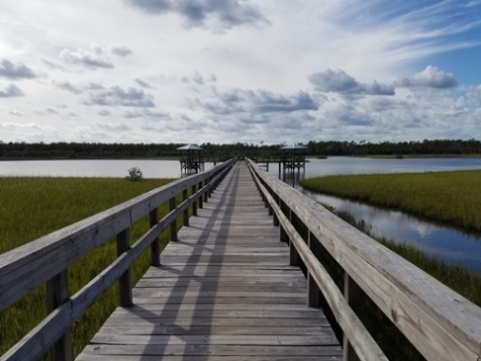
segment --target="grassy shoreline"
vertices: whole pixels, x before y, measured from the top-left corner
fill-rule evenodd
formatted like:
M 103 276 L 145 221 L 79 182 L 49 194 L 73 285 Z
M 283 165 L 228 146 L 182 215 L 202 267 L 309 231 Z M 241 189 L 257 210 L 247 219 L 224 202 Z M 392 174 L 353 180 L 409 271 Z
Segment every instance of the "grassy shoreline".
M 397 209 L 435 221 L 443 221 L 455 226 L 463 225 L 466 230 L 479 230 L 481 225 L 481 170 L 465 171 L 368 175 L 330 176 L 313 178 L 302 181 L 301 185 L 311 191 L 329 194 L 362 201 L 380 206 Z M 383 244 L 406 259 L 481 307 L 481 274 L 474 271 L 470 271 L 460 266 L 451 266 L 434 257 L 428 256 L 416 247 L 403 244 L 381 237 L 373 237 L 369 231 L 369 227 L 362 220 L 356 221 L 347 213 L 337 213 L 334 208 L 330 210 Z
M 173 179 L 147 179 L 141 182 L 132 182 L 117 178 L 65 178 L 43 177 L 0 177 L 0 240 L 0 254 L 6 252 L 47 234 L 156 188 L 169 183 Z M 46 296 L 45 287 L 39 287 L 26 297 L 0 313 L 0 356 L 4 353 L 40 322 L 46 315 Z M 106 319 L 118 305 L 118 286 L 114 285 L 102 297 L 80 320 L 76 321 L 72 329 L 74 353 L 76 356 L 89 341 Z M 69 270 L 69 289 L 71 294 L 75 293 L 109 265 L 116 257 L 116 240 L 110 240 L 73 265 Z M 150 256 L 147 251 L 134 265 L 132 272 L 132 278 L 134 285 L 150 266 Z M 131 243 L 135 242 L 149 227 L 148 217 L 144 217 L 131 227 Z M 170 235 L 166 232 L 161 237 L 162 247 L 167 244 Z M 168 207 L 162 207 L 159 213 L 160 217 L 168 213 Z
M 370 226 L 362 220 L 357 220 L 347 212 L 339 212 L 329 206 L 323 205 L 329 210 L 364 233 L 368 235 L 449 287 L 475 304 L 481 307 L 481 274 L 471 271 L 459 266 L 447 265 L 435 257 L 427 255 L 416 247 L 411 245 L 401 244 L 393 240 L 372 235 L 370 231 Z M 359 316 L 363 323 L 390 360 L 395 361 L 425 361 L 425 359 L 370 299 L 365 298 Z M 338 279 L 338 284 L 342 282 L 342 270 L 329 256 L 324 260 L 329 267 L 331 274 Z
M 365 202 L 386 208 L 399 210 L 431 220 L 457 226 L 467 230 L 481 231 L 481 170 L 466 170 L 464 171 L 382 174 L 368 175 L 329 176 L 312 178 L 301 181 L 301 185 L 310 191 L 328 194 Z
M 369 154 L 367 155 L 358 155 L 361 157 L 377 159 L 422 159 L 431 158 L 435 159 L 452 158 L 481 158 L 481 154 L 391 154 L 387 155 L 379 154 Z
M 362 220 L 357 221 L 349 214 L 345 212 L 338 212 L 330 207 L 326 207 L 332 212 L 344 220 L 363 232 L 423 270 L 447 286 L 476 304 L 481 307 L 481 274 L 467 269 L 461 266 L 451 265 L 445 263 L 434 256 L 426 255 L 423 251 L 412 245 L 403 244 L 384 237 L 377 237 L 370 232 L 370 227 Z

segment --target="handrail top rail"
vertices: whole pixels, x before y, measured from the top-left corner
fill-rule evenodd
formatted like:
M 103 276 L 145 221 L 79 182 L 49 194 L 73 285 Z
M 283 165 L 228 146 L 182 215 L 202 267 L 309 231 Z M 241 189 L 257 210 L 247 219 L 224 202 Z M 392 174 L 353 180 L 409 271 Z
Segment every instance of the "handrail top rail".
M 160 257 L 160 234 L 170 228 L 171 241 L 177 241 L 178 218 L 182 216 L 184 225 L 188 225 L 189 211 L 191 207 L 194 215 L 202 207 L 219 183 L 231 170 L 234 160 L 230 160 L 201 173 L 178 180 L 144 194 L 17 248 L 0 256 L 0 312 L 24 297 L 38 287 L 46 284 L 46 299 L 48 315 L 9 350 L 0 359 L 39 359 L 50 350 L 54 359 L 71 360 L 73 355 L 72 348 L 71 327 L 114 283 L 118 282 L 120 303 L 121 307 L 129 307 L 133 304 L 131 268 L 135 261 L 150 248 L 151 266 L 159 266 Z M 105 243 L 114 237 L 116 238 L 117 256 L 112 262 L 72 295 L 69 286 L 69 267 L 94 249 Z M 150 227 L 139 239 L 131 240 L 130 231 L 132 224 L 144 216 L 148 216 Z M 158 207 L 168 203 L 168 214 L 158 213 Z M 178 203 L 176 198 L 181 196 L 182 200 Z M 192 193 L 188 192 L 192 185 Z
M 344 269 L 376 303 L 377 298 L 393 297 L 390 291 L 397 289 L 416 305 L 424 313 L 441 325 L 460 342 L 469 344 L 469 348 L 475 352 L 481 352 L 481 308 L 394 252 L 333 214 L 311 198 L 304 195 L 298 190 L 260 169 L 252 160 L 248 159 L 249 163 L 259 176 L 294 212 Z M 409 316 L 410 309 L 404 308 L 405 298 L 388 300 L 394 314 L 390 316 L 394 320 Z M 363 279 L 364 275 L 370 273 L 377 277 L 375 281 Z
M 177 187 L 182 187 L 176 193 L 194 185 L 207 178 L 220 169 L 224 168 L 230 164 L 233 160 L 229 160 L 205 171 L 183 178 L 178 179 L 170 183 L 152 190 L 93 215 L 60 229 L 31 241 L 25 244 L 0 255 L 0 276 L 8 271 L 8 265 L 25 256 L 34 253 L 48 252 L 50 247 L 58 247 L 58 242 L 69 239 L 74 238 L 76 234 L 83 231 L 87 231 L 97 223 L 110 218 L 114 218 L 126 212 L 131 212 L 131 222 L 133 223 L 147 213 L 140 214 L 132 213 L 136 206 L 146 205 L 148 210 L 152 210 L 165 201 L 163 198 L 159 201 L 154 198 L 160 194 L 164 194 Z M 171 197 L 176 194 L 166 194 Z
M 192 186 L 211 178 L 230 166 L 234 160 L 229 160 L 201 173 L 186 178 L 180 179 L 144 194 L 39 238 L 0 255 L 0 311 L 4 309 L 26 294 L 68 267 L 76 261 L 127 228 L 133 223 Z M 211 186 L 205 186 L 198 193 L 204 195 Z

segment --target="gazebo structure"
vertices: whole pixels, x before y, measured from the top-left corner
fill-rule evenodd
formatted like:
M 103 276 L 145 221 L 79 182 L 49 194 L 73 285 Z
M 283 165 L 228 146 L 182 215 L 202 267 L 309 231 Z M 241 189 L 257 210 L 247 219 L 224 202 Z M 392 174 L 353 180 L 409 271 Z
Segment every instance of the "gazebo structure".
M 176 149 L 180 151 L 180 161 L 181 173 L 187 173 L 185 174 L 196 173 L 201 172 L 205 170 L 205 163 L 203 159 L 202 154 L 203 149 L 197 145 L 191 144 L 183 146 Z
M 306 157 L 306 153 L 307 147 L 301 144 L 294 144 L 286 146 L 281 148 L 281 157 L 280 161 L 281 161 L 284 173 L 287 172 L 296 172 L 300 173 L 301 169 L 305 172 Z

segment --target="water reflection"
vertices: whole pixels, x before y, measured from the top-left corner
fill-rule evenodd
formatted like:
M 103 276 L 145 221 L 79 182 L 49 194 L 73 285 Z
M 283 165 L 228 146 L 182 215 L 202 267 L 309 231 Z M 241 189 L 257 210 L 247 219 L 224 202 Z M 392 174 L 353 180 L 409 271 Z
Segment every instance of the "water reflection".
M 372 225 L 372 229 L 375 234 L 417 246 L 429 254 L 438 256 L 450 264 L 462 264 L 467 267 L 481 271 L 481 242 L 479 236 L 467 234 L 408 216 L 399 212 L 382 210 L 369 206 L 325 196 L 310 194 L 313 199 L 330 205 L 341 211 L 349 212 L 357 219 L 362 219 L 367 223 Z M 180 174 L 179 160 L 68 160 L 36 161 L 0 161 L 0 176 L 72 176 L 95 177 L 126 177 L 128 168 L 139 167 L 146 178 L 178 178 Z M 463 169 L 481 169 L 481 159 L 457 158 L 417 159 L 378 159 L 347 157 L 330 157 L 326 159 L 310 159 L 304 172 L 285 173 L 284 180 L 290 185 L 299 188 L 300 179 L 324 175 L 411 172 L 444 171 Z M 269 172 L 278 177 L 278 167 L 272 166 Z M 206 163 L 206 169 L 212 167 L 213 163 Z
M 356 220 L 364 220 L 371 228 L 372 235 L 388 238 L 398 242 L 416 246 L 427 254 L 440 258 L 447 263 L 453 265 L 462 265 L 473 270 L 481 271 L 481 234 L 467 234 L 451 228 L 430 223 L 397 211 L 386 210 L 355 202 L 338 198 L 305 191 L 306 195 L 319 202 L 334 207 L 337 211 L 350 213 Z
M 321 159 L 311 158 L 306 164 L 305 177 L 309 178 L 317 176 L 347 174 L 371 174 L 388 173 L 411 172 L 444 171 L 467 169 L 481 169 L 481 158 L 420 158 L 398 159 L 378 159 L 355 157 L 346 157 L 340 156 L 338 157 L 330 157 L 326 159 Z M 279 175 L 277 167 L 271 166 L 270 173 L 275 176 Z
M 305 191 L 307 195 L 319 202 L 323 203 L 350 214 L 357 220 L 363 220 L 371 226 L 371 231 L 377 236 L 388 238 L 398 242 L 416 246 L 427 254 L 437 257 L 449 264 L 460 265 L 481 272 L 481 234 L 467 234 L 452 228 L 442 226 L 410 216 L 401 212 L 382 209 L 363 204 L 328 196 L 315 194 Z M 326 159 L 311 159 L 306 165 L 305 174 L 282 177 L 288 184 L 302 190 L 298 183 L 300 179 L 318 176 L 348 174 L 369 174 L 411 172 L 444 171 L 467 169 L 481 169 L 481 159 L 459 158 L 442 158 L 430 159 L 426 158 L 412 159 L 380 159 L 345 157 L 330 157 Z M 276 175 L 275 170 L 271 170 L 271 174 Z
M 129 168 L 136 167 L 140 168 L 145 178 L 179 178 L 181 175 L 180 168 L 180 164 L 178 160 L 145 160 L 134 159 L 130 160 L 45 160 L 23 161 L 0 161 L 0 176 L 42 176 L 65 177 L 125 177 Z M 214 164 L 206 161 L 205 169 L 211 168 Z
M 305 170 L 300 171 L 298 170 L 284 170 L 278 173 L 279 178 L 283 180 L 286 183 L 295 188 L 299 188 L 300 186 L 299 185 L 301 181 L 305 178 Z

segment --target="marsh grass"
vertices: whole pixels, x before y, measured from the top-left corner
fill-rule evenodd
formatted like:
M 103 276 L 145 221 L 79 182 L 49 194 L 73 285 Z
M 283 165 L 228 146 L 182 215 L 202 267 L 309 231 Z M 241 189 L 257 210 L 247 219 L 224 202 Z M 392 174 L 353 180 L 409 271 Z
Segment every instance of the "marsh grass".
M 394 240 L 383 237 L 378 237 L 372 234 L 370 230 L 370 226 L 363 220 L 355 220 L 349 213 L 343 212 L 338 212 L 334 209 L 329 207 L 331 211 L 349 223 L 412 263 L 444 284 L 477 305 L 481 307 L 481 274 L 477 272 L 469 270 L 461 266 L 450 265 L 445 263 L 437 257 L 428 255 L 413 245 L 409 245 L 397 242 Z
M 0 177 L 0 254 L 59 229 L 172 181 L 165 179 L 147 179 L 141 182 L 129 182 L 123 179 L 105 178 L 30 178 L 24 177 L 14 178 Z M 46 315 L 46 298 L 45 287 L 39 287 L 26 297 L 0 313 L 0 355 L 4 353 L 40 322 Z M 118 305 L 118 287 L 116 283 L 82 318 L 75 323 L 72 330 L 74 354 L 78 354 L 93 336 L 106 319 Z M 69 290 L 72 295 L 79 290 L 109 265 L 116 257 L 116 240 L 110 240 L 73 265 L 69 270 Z M 147 251 L 135 264 L 132 270 L 133 284 L 137 282 L 150 265 L 150 255 Z M 130 228 L 132 245 L 149 227 L 148 217 L 144 217 Z M 170 236 L 169 231 L 162 233 L 161 240 L 162 248 L 168 243 Z M 159 217 L 168 213 L 167 205 L 160 208 Z
M 413 245 L 400 244 L 393 240 L 377 237 L 371 234 L 371 226 L 363 220 L 357 220 L 347 212 L 338 212 L 333 208 L 325 205 L 329 210 L 338 216 L 398 254 L 438 280 L 479 306 L 481 306 L 481 274 L 469 271 L 464 268 L 445 264 L 437 258 L 427 255 Z M 368 330 L 385 353 L 389 360 L 396 361 L 421 361 L 425 359 L 406 338 L 372 301 L 366 295 L 362 309 L 358 315 Z M 325 262 L 331 268 L 330 273 L 342 290 L 342 269 L 334 260 L 326 259 L 321 261 Z
M 301 185 L 308 190 L 363 201 L 383 207 L 400 210 L 435 221 L 443 222 L 469 230 L 481 231 L 481 170 L 476 170 L 462 171 L 368 175 L 330 176 L 307 179 L 302 181 Z

